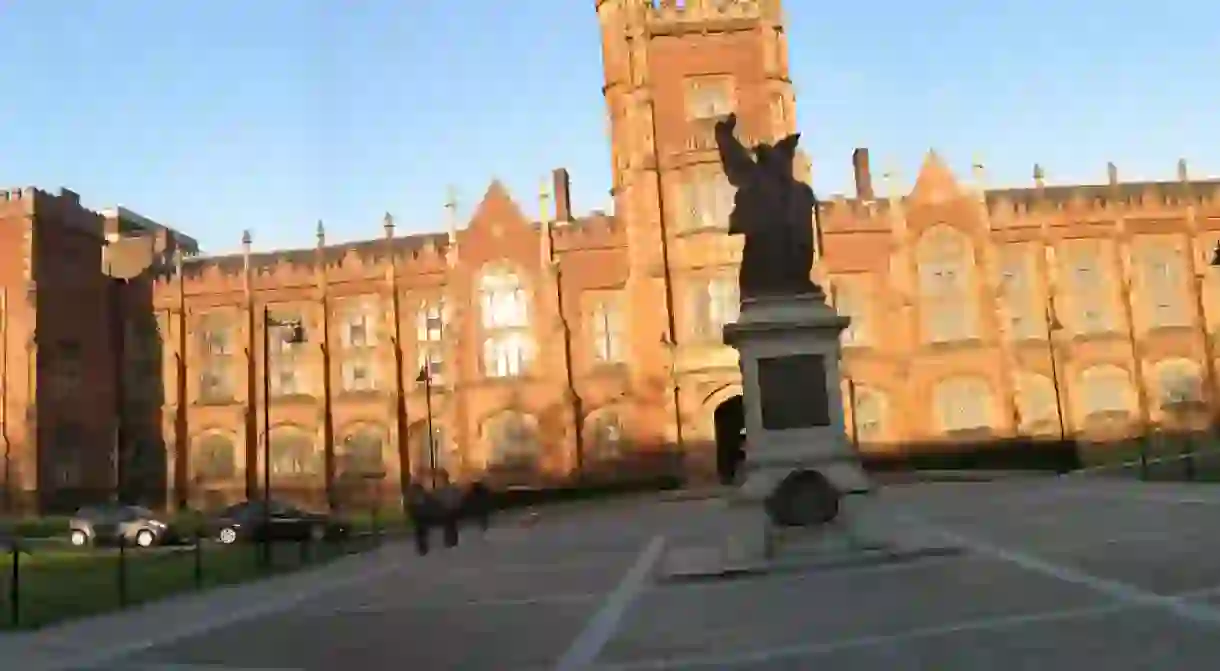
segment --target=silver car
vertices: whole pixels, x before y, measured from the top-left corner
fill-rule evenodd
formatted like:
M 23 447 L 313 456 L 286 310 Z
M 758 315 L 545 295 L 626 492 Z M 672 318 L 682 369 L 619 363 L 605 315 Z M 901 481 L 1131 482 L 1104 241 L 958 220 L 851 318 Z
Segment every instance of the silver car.
M 69 539 L 72 545 L 80 547 L 96 544 L 105 544 L 121 542 L 139 547 L 148 547 L 169 542 L 173 536 L 170 526 L 151 510 L 138 506 L 118 504 L 104 504 L 80 508 L 69 521 Z

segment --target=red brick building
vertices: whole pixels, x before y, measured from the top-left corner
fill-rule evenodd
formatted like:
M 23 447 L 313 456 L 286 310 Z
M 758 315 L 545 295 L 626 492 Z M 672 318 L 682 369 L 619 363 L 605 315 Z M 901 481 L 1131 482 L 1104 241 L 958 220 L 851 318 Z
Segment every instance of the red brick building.
M 81 208 L 74 195 L 22 190 L 0 200 L 0 273 L 5 289 L 3 426 L 9 483 L 21 490 L 112 487 L 118 470 L 165 493 L 170 502 L 233 498 L 260 490 L 264 465 L 260 445 L 269 420 L 272 488 L 317 496 L 376 486 L 391 497 L 411 473 L 426 477 L 432 461 L 455 477 L 528 484 L 666 470 L 707 477 L 714 471 L 714 443 L 735 438 L 741 421 L 736 353 L 720 343 L 720 327 L 737 316 L 736 271 L 741 242 L 723 234 L 734 194 L 719 170 L 712 132 L 714 121 L 735 110 L 745 140 L 777 140 L 797 127 L 779 2 L 598 0 L 616 212 L 575 215 L 562 169 L 544 194 L 516 199 L 492 183 L 472 217 L 436 234 L 399 236 L 388 216 L 381 235 L 356 244 L 328 245 L 320 226 L 315 249 L 244 252 L 228 256 L 197 256 L 191 239 L 126 213 L 98 214 Z M 1177 181 L 1094 185 L 1046 186 L 1040 174 L 1028 189 L 986 189 L 982 172 L 960 181 L 930 154 L 909 194 L 874 192 L 866 151 L 856 153 L 857 197 L 830 199 L 820 209 L 818 278 L 854 322 L 844 340 L 851 430 L 865 450 L 929 440 L 1021 435 L 1127 435 L 1174 422 L 1204 423 L 1216 388 L 1210 335 L 1220 317 L 1219 283 L 1205 265 L 1220 231 L 1220 182 L 1191 180 L 1182 165 Z M 124 328 L 108 327 L 109 314 L 124 314 Z M 126 445 L 116 468 L 114 444 Z M 433 372 L 425 389 L 420 368 Z

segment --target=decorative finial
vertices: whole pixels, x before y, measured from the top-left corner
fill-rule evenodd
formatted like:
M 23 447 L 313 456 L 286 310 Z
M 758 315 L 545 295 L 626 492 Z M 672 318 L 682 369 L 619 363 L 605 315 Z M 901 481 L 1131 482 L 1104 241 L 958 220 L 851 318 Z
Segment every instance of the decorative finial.
M 315 234 L 317 240 L 318 246 L 323 246 L 325 243 L 325 229 L 323 221 L 319 219 L 316 224 Z
M 539 195 L 540 218 L 540 223 L 546 223 L 552 219 L 549 206 L 551 195 L 550 186 L 545 179 L 540 182 L 538 197 Z
M 250 231 L 251 230 L 247 229 L 243 231 L 241 243 L 247 253 L 252 243 L 252 236 Z
M 1177 164 L 1177 175 L 1180 182 L 1188 182 L 1189 180 L 1188 167 L 1186 159 L 1180 158 Z

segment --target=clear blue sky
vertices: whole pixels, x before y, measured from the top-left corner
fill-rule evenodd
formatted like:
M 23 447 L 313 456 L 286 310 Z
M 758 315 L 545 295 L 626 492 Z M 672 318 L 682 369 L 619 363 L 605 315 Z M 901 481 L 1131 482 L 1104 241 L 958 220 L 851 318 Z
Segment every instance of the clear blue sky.
M 494 175 L 502 178 L 530 213 L 536 211 L 538 184 L 555 165 L 570 167 L 577 209 L 607 207 L 609 175 L 597 29 L 592 0 L 362 0 L 6 0 L 0 11 L 0 184 L 74 188 L 95 208 L 119 203 L 197 236 L 209 252 L 232 251 L 245 227 L 253 230 L 256 247 L 312 245 L 314 221 L 324 219 L 335 241 L 379 235 L 381 213 L 392 210 L 404 231 L 441 229 L 446 185 L 456 185 L 466 214 Z M 1042 163 L 1052 181 L 1101 181 L 1111 159 L 1125 178 L 1172 179 L 1178 157 L 1188 158 L 1196 174 L 1220 175 L 1220 8 L 1216 0 L 956 0 L 831 2 L 788 0 L 792 64 L 805 147 L 814 156 L 815 186 L 822 195 L 850 190 L 849 154 L 854 146 L 870 146 L 877 169 L 893 164 L 909 184 L 924 152 L 934 146 L 963 174 L 980 155 L 996 184 L 1028 185 L 1033 162 Z

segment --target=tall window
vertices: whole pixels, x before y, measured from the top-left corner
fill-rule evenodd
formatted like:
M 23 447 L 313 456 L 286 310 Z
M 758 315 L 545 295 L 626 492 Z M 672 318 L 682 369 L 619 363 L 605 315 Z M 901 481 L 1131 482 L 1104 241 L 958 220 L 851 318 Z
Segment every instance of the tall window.
M 377 387 L 376 328 L 377 301 L 373 298 L 362 298 L 349 303 L 340 314 L 340 339 L 342 347 L 341 388 L 344 392 L 374 391 Z
M 593 357 L 596 363 L 602 364 L 622 362 L 624 358 L 623 345 L 623 324 L 621 296 L 617 292 L 597 297 L 589 318 L 590 337 L 593 345 Z
M 233 341 L 234 329 L 230 321 L 223 315 L 214 313 L 202 316 L 199 325 L 199 358 L 200 366 L 198 399 L 204 403 L 220 403 L 232 400 L 233 396 L 230 374 L 234 350 Z
M 1073 308 L 1069 314 L 1071 318 L 1067 321 L 1075 333 L 1084 334 L 1113 332 L 1117 327 L 1112 290 L 1102 266 L 1105 250 L 1098 241 L 1077 240 L 1069 242 L 1064 251 L 1065 287 Z
M 269 387 L 272 396 L 290 396 L 305 393 L 305 388 L 302 367 L 305 345 L 292 337 L 289 327 L 273 325 L 280 324 L 302 323 L 302 316 L 298 313 L 280 312 L 271 312 L 273 323 L 267 330 L 270 355 L 269 367 L 271 375 Z
M 931 342 L 949 342 L 966 340 L 977 336 L 976 322 L 977 308 L 970 287 L 969 273 L 973 263 L 973 254 L 968 237 L 945 225 L 928 230 L 919 240 L 916 251 L 918 261 L 920 308 L 925 339 Z
M 419 367 L 428 369 L 433 384 L 442 384 L 444 379 L 444 337 L 448 319 L 446 306 L 442 297 L 421 304 L 416 314 L 416 335 Z
M 998 285 L 999 298 L 1003 307 L 1002 315 L 1009 322 L 1004 325 L 1007 337 L 1016 340 L 1022 340 L 1043 337 L 1045 329 L 1042 317 L 1036 312 L 1034 288 L 1031 281 L 1030 265 L 1032 257 L 1026 245 L 1011 245 L 1001 249 Z
M 844 346 L 859 346 L 866 345 L 869 340 L 870 330 L 867 297 L 858 278 L 838 278 L 833 281 L 833 297 L 835 310 L 842 316 L 847 317 L 851 320 L 847 328 L 842 332 L 841 341 Z
M 484 374 L 490 377 L 513 377 L 522 375 L 526 370 L 533 354 L 533 339 L 530 330 L 528 295 L 519 276 L 514 273 L 500 269 L 485 273 L 479 283 L 481 319 L 484 334 L 483 351 L 483 364 Z
M 687 180 L 682 183 L 680 196 L 682 219 L 679 225 L 682 230 L 717 229 L 727 229 L 729 222 L 729 218 L 734 206 L 735 190 L 723 173 L 694 172 L 688 175 Z
M 685 104 L 687 117 L 691 120 L 706 120 L 717 119 L 728 115 L 733 112 L 733 81 L 727 77 L 699 77 L 688 79 L 686 83 Z
M 711 341 L 719 341 L 722 337 L 723 327 L 737 320 L 740 307 L 737 283 L 732 277 L 716 277 L 697 284 L 692 290 L 691 301 L 692 335 L 696 340 Z
M 376 334 L 375 330 L 377 305 L 375 298 L 363 298 L 351 302 L 343 311 L 341 315 L 341 344 L 346 349 L 364 349 L 373 347 L 376 343 Z
M 1140 254 L 1140 271 L 1144 293 L 1143 302 L 1149 314 L 1149 327 L 1186 326 L 1192 322 L 1186 303 L 1187 292 L 1183 254 L 1180 250 L 1161 245 L 1144 249 Z

